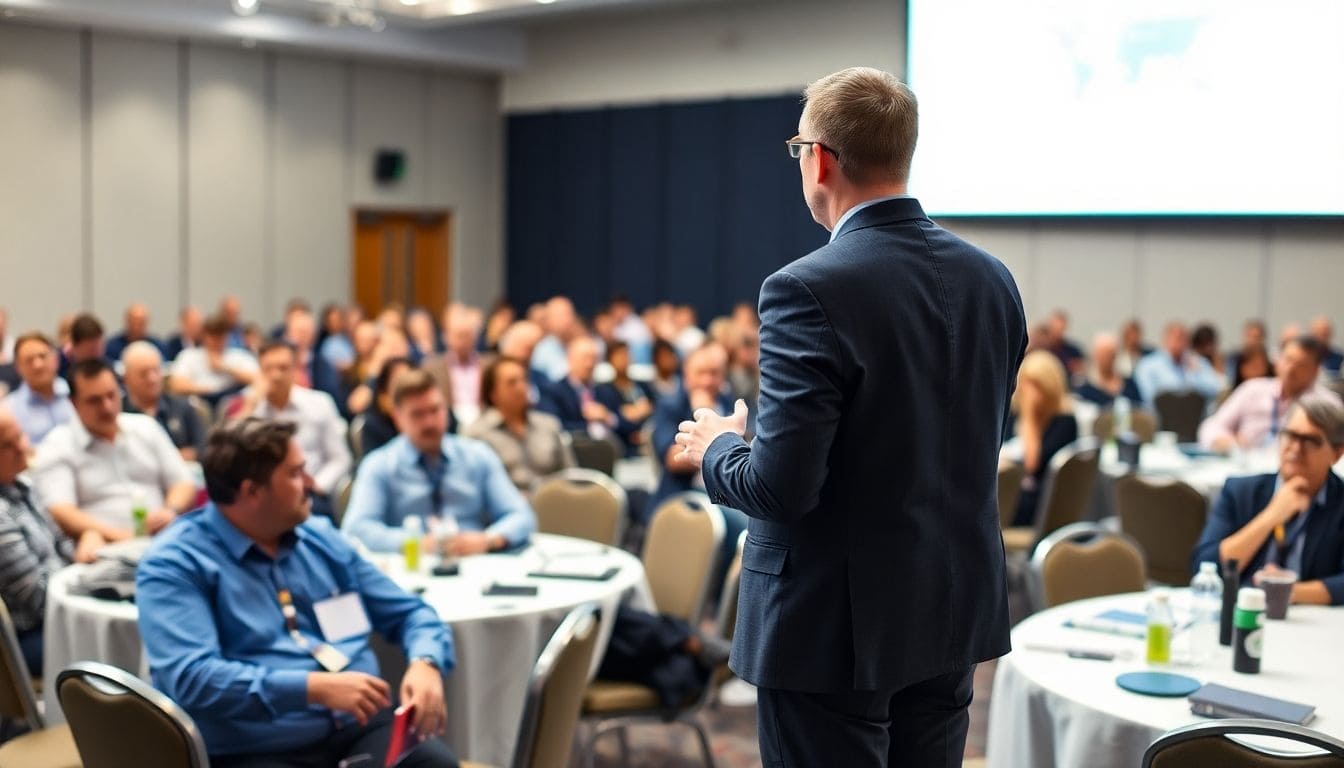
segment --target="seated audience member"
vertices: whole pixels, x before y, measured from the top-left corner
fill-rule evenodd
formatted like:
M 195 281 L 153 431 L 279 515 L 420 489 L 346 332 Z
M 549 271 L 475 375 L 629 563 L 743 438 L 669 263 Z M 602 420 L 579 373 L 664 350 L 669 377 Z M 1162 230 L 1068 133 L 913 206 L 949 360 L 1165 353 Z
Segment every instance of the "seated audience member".
M 1116 369 L 1118 346 L 1116 338 L 1112 334 L 1102 333 L 1095 336 L 1092 347 L 1092 367 L 1091 376 L 1073 391 L 1076 397 L 1104 408 L 1111 406 L 1116 398 L 1123 397 L 1132 402 L 1138 402 L 1140 398 L 1138 391 L 1132 380 L 1121 376 Z
M 580 336 L 569 342 L 567 372 L 564 378 L 554 381 L 542 395 L 539 409 L 549 413 L 559 419 L 566 431 L 583 433 L 600 440 L 610 434 L 617 427 L 618 419 L 616 415 L 596 399 L 593 376 L 597 360 L 597 344 L 588 336 Z
M 312 315 L 312 308 L 308 301 L 300 297 L 291 297 L 286 303 L 282 322 L 271 328 L 266 338 L 282 338 L 286 337 L 291 316 L 300 313 Z
M 229 328 L 227 342 L 229 347 L 246 348 L 244 335 L 245 325 L 242 314 L 241 301 L 236 295 L 226 295 L 220 301 L 217 311 L 217 316 L 223 318 Z
M 6 310 L 0 306 L 0 366 L 14 363 L 14 350 L 16 339 L 8 330 L 8 316 Z
M 442 345 L 432 317 L 429 312 L 422 307 L 415 307 L 406 315 L 406 334 L 411 347 L 411 357 L 413 361 L 422 362 L 424 358 L 441 353 Z
M 1056 356 L 1044 350 L 1038 350 L 1027 354 L 1019 368 L 1017 388 L 1012 403 L 1016 421 L 1015 431 L 1021 442 L 1021 463 L 1026 470 L 1013 525 L 1028 526 L 1034 522 L 1046 473 L 1055 454 L 1078 438 L 1077 420 L 1069 410 L 1067 385 L 1064 368 Z
M 241 337 L 242 339 L 240 348 L 246 351 L 255 359 L 260 350 L 261 346 L 269 337 L 265 335 L 260 325 L 254 322 L 249 322 L 242 325 Z
M 617 295 L 609 302 L 607 310 L 612 328 L 611 333 L 613 339 L 623 342 L 629 346 L 632 362 L 648 365 L 652 363 L 652 353 L 653 335 L 635 311 L 630 299 L 623 295 Z
M 342 372 L 353 360 L 353 349 L 351 345 L 346 324 L 346 310 L 336 302 L 324 305 L 321 311 L 316 347 L 319 355 L 335 370 Z
M 293 348 L 296 356 L 295 381 L 299 386 L 317 390 L 323 368 L 321 359 L 316 353 L 317 324 L 313 315 L 305 308 L 295 308 L 288 313 L 279 337 L 290 344 Z M 258 356 L 264 341 L 258 347 Z
M 1344 605 L 1344 482 L 1331 469 L 1344 455 L 1344 410 L 1337 402 L 1307 394 L 1291 407 L 1284 429 L 1279 434 L 1279 473 L 1228 479 L 1215 504 L 1192 557 L 1192 571 L 1203 561 L 1222 562 L 1233 558 L 1240 564 L 1243 584 L 1248 584 L 1257 571 L 1285 569 L 1298 573 L 1300 581 L 1293 586 L 1292 599 L 1295 603 Z
M 162 356 L 165 350 L 163 343 L 149 333 L 149 312 L 146 305 L 137 302 L 129 306 L 126 310 L 124 318 L 125 325 L 122 331 L 110 338 L 107 342 L 105 350 L 106 357 L 111 360 L 120 360 L 126 347 L 137 341 L 143 341 L 155 347 Z
M 1235 356 L 1232 363 L 1233 369 L 1232 385 L 1234 389 L 1249 380 L 1267 377 L 1273 377 L 1277 374 L 1265 347 L 1262 345 L 1257 347 L 1243 347 Z
M 443 312 L 445 351 L 427 356 L 420 366 L 434 377 L 459 420 L 466 425 L 474 421 L 481 413 L 481 383 L 482 359 L 476 348 L 481 330 L 481 315 L 478 309 L 459 304 L 452 304 Z
M 466 437 L 480 440 L 490 446 L 501 460 L 510 479 L 520 492 L 529 494 L 538 480 L 562 469 L 576 465 L 575 457 L 559 420 L 550 414 L 531 408 L 528 402 L 527 367 L 521 361 L 505 357 L 494 357 L 482 373 L 482 387 L 486 397 L 486 410 L 464 433 Z
M 126 412 L 143 414 L 151 417 L 164 429 L 185 460 L 194 462 L 204 445 L 207 428 L 196 411 L 186 399 L 168 395 L 163 388 L 162 358 L 157 348 L 145 341 L 135 341 L 125 348 L 121 355 L 126 396 L 123 407 Z
M 544 375 L 548 381 L 558 381 L 568 375 L 568 344 L 583 332 L 571 300 L 562 296 L 556 296 L 546 302 L 543 317 L 543 325 L 546 335 L 537 342 L 529 359 L 532 367 Z
M 75 548 L 48 516 L 40 498 L 20 477 L 27 466 L 28 440 L 14 417 L 6 408 L 0 407 L 0 593 L 13 621 L 23 656 L 32 675 L 40 675 L 42 671 L 42 632 L 47 584 L 52 574 L 73 560 Z M 92 560 L 92 551 L 80 550 L 83 561 Z
M 172 363 L 169 388 L 176 394 L 184 396 L 197 395 L 214 406 L 224 397 L 240 390 L 255 381 L 258 371 L 257 361 L 249 351 L 228 345 L 233 328 L 226 317 L 218 315 L 207 320 L 204 326 L 201 346 L 184 349 Z
M 1219 347 L 1219 339 L 1216 328 L 1207 323 L 1202 323 L 1196 327 L 1192 333 L 1190 345 L 1193 352 L 1206 360 L 1215 371 L 1221 375 L 1226 375 L 1226 369 L 1225 362 Z
M 1068 382 L 1085 375 L 1085 359 L 1080 347 L 1067 337 L 1069 317 L 1063 309 L 1056 309 L 1050 314 L 1045 323 L 1045 334 L 1042 342 L 1044 347 L 1056 356 L 1065 369 Z
M 178 329 L 165 343 L 163 353 L 165 359 L 171 361 L 176 360 L 183 350 L 200 346 L 203 342 L 203 320 L 200 310 L 190 305 L 183 308 L 179 314 L 179 324 Z
M 50 431 L 74 418 L 74 411 L 68 396 L 68 383 L 57 376 L 58 360 L 55 345 L 41 333 L 34 332 L 20 336 L 15 343 L 16 366 L 23 384 L 4 397 L 4 405 L 12 412 L 33 445 L 40 444 Z
M 1302 336 L 1284 345 L 1277 365 L 1278 375 L 1274 378 L 1257 378 L 1244 383 L 1231 393 L 1214 414 L 1201 423 L 1198 440 L 1204 447 L 1223 452 L 1233 448 L 1252 449 L 1271 442 L 1281 429 L 1291 407 L 1298 399 L 1309 393 L 1338 403 L 1338 396 L 1318 382 L 1322 344 L 1313 336 Z
M 669 339 L 680 354 L 684 356 L 704 345 L 707 338 L 706 333 L 699 327 L 697 314 L 694 307 L 688 304 L 675 306 L 672 313 L 672 321 L 676 330 L 674 335 Z
M 1171 391 L 1197 391 L 1207 399 L 1215 397 L 1225 384 L 1206 359 L 1189 350 L 1189 335 L 1184 325 L 1178 322 L 1172 322 L 1165 328 L 1163 349 L 1151 353 L 1143 358 L 1136 367 L 1133 378 L 1144 403 L 1151 407 L 1159 394 Z
M 654 409 L 652 389 L 632 379 L 629 374 L 630 354 L 628 346 L 623 342 L 614 339 L 607 347 L 606 358 L 613 371 L 613 380 L 595 386 L 594 398 L 617 417 L 615 433 L 622 443 L 627 456 L 633 456 L 645 440 L 643 430 Z
M 68 347 L 61 352 L 58 375 L 63 378 L 68 378 L 71 367 L 80 361 L 96 359 L 105 360 L 105 349 L 104 330 L 99 320 L 93 314 L 82 313 L 74 317 L 70 327 L 70 339 Z
M 500 299 L 491 309 L 484 325 L 484 331 L 479 341 L 478 349 L 483 352 L 498 352 L 500 336 L 517 320 L 517 314 L 515 308 L 506 300 Z
M 296 425 L 295 438 L 307 461 L 305 470 L 312 480 L 313 513 L 330 517 L 334 509 L 332 498 L 340 481 L 350 473 L 353 463 L 347 444 L 347 425 L 338 413 L 335 403 L 326 393 L 303 387 L 297 384 L 298 359 L 296 350 L 288 341 L 270 339 L 263 343 L 260 353 L 261 374 L 244 397 L 240 415 L 285 421 Z
M 403 373 L 393 382 L 393 404 L 401 435 L 383 447 L 366 455 L 358 470 L 342 529 L 375 552 L 399 551 L 404 541 L 403 520 L 414 515 L 424 521 L 426 551 L 444 551 L 453 555 L 469 555 L 505 549 L 527 543 L 536 526 L 534 513 L 510 479 L 501 461 L 485 443 L 447 434 L 448 407 L 430 374 L 417 369 Z
M 1284 345 L 1290 341 L 1303 335 L 1302 327 L 1297 322 L 1290 322 L 1285 325 L 1281 331 L 1279 338 L 1278 350 L 1281 351 Z
M 149 534 L 158 533 L 192 505 L 197 490 L 185 463 L 165 431 L 150 416 L 122 412 L 122 395 L 111 367 L 100 358 L 76 362 L 70 375 L 71 399 L 78 417 L 52 431 L 38 448 L 32 476 L 53 518 L 68 535 L 85 543 L 84 536 L 111 541 L 130 538 L 134 531 L 132 509 L 140 503 L 148 512 L 146 523 Z
M 676 394 L 681 388 L 681 372 L 682 364 L 674 346 L 665 340 L 659 339 L 653 343 L 653 355 L 654 378 L 650 384 L 656 399 Z
M 1238 347 L 1227 355 L 1226 372 L 1234 388 L 1247 378 L 1253 378 L 1263 375 L 1273 375 L 1269 371 L 1272 367 L 1266 354 L 1262 365 L 1258 355 L 1267 352 L 1264 323 L 1257 319 L 1249 319 L 1243 324 L 1241 341 Z M 1251 361 L 1247 370 L 1249 375 L 1241 377 L 1242 357 L 1249 355 L 1256 359 Z
M 1344 366 L 1344 351 L 1332 346 L 1333 328 L 1329 318 L 1322 316 L 1318 316 L 1311 322 L 1311 335 L 1317 339 L 1323 347 L 1322 368 L 1326 375 L 1331 378 L 1341 377 L 1341 370 Z
M 1144 342 L 1142 326 L 1137 319 L 1131 319 L 1124 324 L 1121 331 L 1121 341 L 1116 363 L 1116 369 L 1119 374 L 1127 378 L 1133 378 L 1135 369 L 1142 358 L 1152 353 L 1155 349 Z
M 737 325 L 739 330 L 734 345 L 731 349 L 728 380 L 735 397 L 742 399 L 747 403 L 750 411 L 755 412 L 760 386 L 759 351 L 759 331 L 748 326 Z
M 413 726 L 423 740 L 397 766 L 437 768 L 458 764 L 438 735 L 445 729 L 443 677 L 455 664 L 451 632 L 423 600 L 402 590 L 370 563 L 324 519 L 310 517 L 304 456 L 290 423 L 247 419 L 213 431 L 202 458 L 210 503 L 188 515 L 150 548 L 137 569 L 136 586 L 140 630 L 153 683 L 187 712 L 201 731 L 212 766 L 218 768 L 335 766 L 356 755 L 372 755 L 380 766 L 392 734 L 391 690 L 381 677 L 370 639 L 373 630 L 401 646 L 410 662 L 399 686 L 400 702 L 414 706 Z
M 351 409 L 348 402 L 357 389 L 378 375 L 381 331 L 376 322 L 364 320 L 354 325 L 351 335 L 351 342 L 353 354 L 349 364 L 345 366 L 340 378 L 340 396 L 335 398 L 345 414 L 363 411 L 363 406 Z M 408 353 L 397 357 L 409 357 Z
M 680 492 L 704 488 L 698 470 L 682 461 L 679 455 L 683 449 L 675 441 L 680 422 L 692 419 L 695 411 L 702 408 L 708 408 L 720 414 L 728 414 L 734 411 L 734 402 L 725 387 L 727 355 L 724 349 L 715 343 L 693 351 L 683 365 L 682 386 L 675 394 L 661 398 L 656 405 L 652 440 L 655 459 L 664 465 L 660 481 L 649 508 L 650 513 L 666 498 Z
M 401 373 L 414 367 L 408 357 L 397 357 L 384 362 L 381 369 L 375 379 L 375 395 L 373 401 L 361 414 L 364 419 L 360 437 L 362 454 L 366 454 L 383 446 L 399 435 L 394 419 L 392 400 L 392 384 Z
M 541 401 L 542 397 L 549 389 L 551 381 L 531 363 L 533 352 L 543 336 L 543 331 L 539 325 L 530 321 L 524 320 L 515 323 L 506 330 L 499 340 L 498 349 L 499 355 L 529 362 L 529 403 L 536 407 Z
M 411 354 L 408 340 L 399 328 L 389 327 L 380 331 L 377 344 L 366 366 L 362 365 L 356 370 L 366 373 L 366 378 L 355 386 L 349 393 L 346 399 L 346 406 L 349 412 L 356 413 L 368 407 L 374 396 L 374 386 L 376 377 L 387 360 L 402 357 L 414 359 Z

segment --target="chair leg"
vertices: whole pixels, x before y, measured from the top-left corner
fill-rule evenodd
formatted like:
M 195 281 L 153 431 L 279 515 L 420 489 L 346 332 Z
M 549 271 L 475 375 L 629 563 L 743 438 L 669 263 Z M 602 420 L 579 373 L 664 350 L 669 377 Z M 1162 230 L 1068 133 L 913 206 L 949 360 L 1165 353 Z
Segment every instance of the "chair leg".
M 709 737 L 702 723 L 698 717 L 692 715 L 680 720 L 694 730 L 698 738 L 704 764 L 708 768 L 716 768 L 716 764 L 711 747 Z
M 622 725 L 616 730 L 621 756 L 621 765 L 626 766 L 631 765 L 630 756 L 630 748 L 626 726 Z
M 582 739 L 582 759 L 580 764 L 585 768 L 595 768 L 596 741 L 602 733 L 596 722 L 588 727 L 589 732 L 586 737 Z

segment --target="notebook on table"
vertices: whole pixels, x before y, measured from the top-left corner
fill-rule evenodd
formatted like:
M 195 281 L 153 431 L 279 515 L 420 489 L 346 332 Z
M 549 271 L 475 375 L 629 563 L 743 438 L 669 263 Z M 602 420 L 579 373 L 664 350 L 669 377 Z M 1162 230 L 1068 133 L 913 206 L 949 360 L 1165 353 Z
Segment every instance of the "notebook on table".
M 1315 707 L 1214 684 L 1209 682 L 1189 696 L 1192 712 L 1198 715 L 1217 718 L 1244 717 L 1261 718 L 1302 725 L 1309 723 L 1315 716 Z

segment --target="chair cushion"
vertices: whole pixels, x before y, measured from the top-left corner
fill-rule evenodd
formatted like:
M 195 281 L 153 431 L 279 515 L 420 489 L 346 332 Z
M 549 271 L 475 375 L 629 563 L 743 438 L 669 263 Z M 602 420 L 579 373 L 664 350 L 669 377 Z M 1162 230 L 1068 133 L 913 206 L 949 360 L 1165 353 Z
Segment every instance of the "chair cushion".
M 1035 542 L 1035 529 L 1026 525 L 1022 527 L 1012 527 L 1001 530 L 1005 549 L 1008 552 L 1027 552 L 1032 549 Z
M 68 725 L 60 725 L 21 735 L 0 746 L 0 768 L 82 768 L 82 763 Z
M 599 680 L 595 680 L 588 687 L 584 695 L 582 707 L 583 714 L 603 714 L 635 710 L 640 711 L 657 709 L 661 706 L 654 689 L 633 683 Z
M 492 768 L 492 766 L 485 764 L 467 761 L 459 761 L 459 768 Z

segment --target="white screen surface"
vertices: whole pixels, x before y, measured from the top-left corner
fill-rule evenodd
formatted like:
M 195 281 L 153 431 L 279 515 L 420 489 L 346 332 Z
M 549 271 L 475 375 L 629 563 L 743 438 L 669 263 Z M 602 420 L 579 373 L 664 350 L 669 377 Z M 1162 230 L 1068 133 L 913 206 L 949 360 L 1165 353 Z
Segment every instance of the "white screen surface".
M 1066 215 L 1223 214 L 1344 215 L 1344 0 L 1277 0 L 1272 3 L 1238 0 L 909 0 L 908 79 L 920 103 L 920 132 L 909 187 L 933 215 Z

